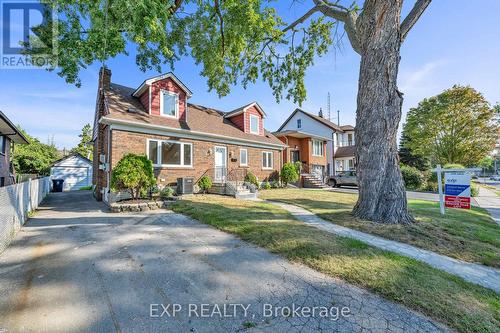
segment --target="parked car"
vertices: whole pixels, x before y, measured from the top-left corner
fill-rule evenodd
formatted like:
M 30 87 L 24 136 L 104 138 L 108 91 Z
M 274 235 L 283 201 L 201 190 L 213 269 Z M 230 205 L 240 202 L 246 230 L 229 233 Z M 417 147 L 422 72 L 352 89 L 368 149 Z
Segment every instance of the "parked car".
M 330 176 L 329 181 L 329 185 L 335 187 L 339 187 L 343 185 L 358 186 L 357 180 L 356 173 L 355 171 L 340 171 L 342 172 L 338 172 L 335 176 Z
M 500 181 L 500 175 L 492 175 L 490 178 L 490 180 L 499 181 Z

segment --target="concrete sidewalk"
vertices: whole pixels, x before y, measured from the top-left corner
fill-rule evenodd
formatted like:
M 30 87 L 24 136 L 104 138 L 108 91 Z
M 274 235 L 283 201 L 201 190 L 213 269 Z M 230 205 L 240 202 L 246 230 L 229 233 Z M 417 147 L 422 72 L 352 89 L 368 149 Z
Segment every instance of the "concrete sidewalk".
M 491 190 L 480 186 L 479 189 L 479 196 L 475 198 L 479 206 L 487 210 L 498 225 L 500 226 L 500 196 L 497 196 L 497 194 Z
M 267 201 L 288 211 L 295 217 L 303 222 L 322 230 L 341 236 L 356 239 L 373 246 L 381 249 L 397 253 L 426 263 L 434 267 L 460 277 L 467 281 L 486 287 L 500 293 L 500 270 L 494 268 L 462 261 L 425 250 L 406 244 L 390 240 L 341 226 L 322 219 L 306 209 L 293 205 L 279 202 Z
M 422 315 L 337 279 L 324 275 L 305 266 L 290 263 L 284 259 L 232 236 L 179 214 L 167 211 L 131 214 L 108 214 L 105 207 L 95 202 L 88 192 L 78 191 L 71 193 L 52 193 L 43 206 L 21 231 L 8 249 L 0 255 L 0 331 L 13 332 L 243 332 L 441 332 L 449 330 Z M 334 311 L 326 317 L 307 317 L 291 315 L 278 309 L 291 306 L 310 307 L 325 307 Z M 165 315 L 163 305 L 172 314 L 173 303 L 182 307 L 175 317 Z M 335 317 L 335 310 L 347 307 L 351 312 Z M 248 306 L 247 313 L 239 306 L 233 311 L 232 304 Z M 207 304 L 209 312 L 202 315 L 201 306 Z M 263 312 L 266 305 L 271 307 L 272 314 Z M 221 310 L 221 315 L 214 311 L 217 304 Z

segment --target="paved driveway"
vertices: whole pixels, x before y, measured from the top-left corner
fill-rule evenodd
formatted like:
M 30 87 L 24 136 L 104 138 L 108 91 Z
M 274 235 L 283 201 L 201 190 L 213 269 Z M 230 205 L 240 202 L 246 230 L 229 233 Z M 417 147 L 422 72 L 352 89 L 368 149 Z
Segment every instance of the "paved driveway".
M 0 331 L 90 332 L 234 332 L 247 330 L 262 332 L 362 332 L 432 332 L 445 330 L 425 317 L 345 283 L 325 276 L 301 265 L 292 264 L 259 248 L 250 245 L 232 236 L 177 214 L 167 211 L 126 215 L 105 213 L 105 207 L 95 202 L 87 192 L 51 194 L 41 209 L 22 230 L 8 249 L 0 255 Z M 291 315 L 282 307 L 303 307 Z M 175 317 L 167 316 L 173 314 L 171 304 L 179 304 Z

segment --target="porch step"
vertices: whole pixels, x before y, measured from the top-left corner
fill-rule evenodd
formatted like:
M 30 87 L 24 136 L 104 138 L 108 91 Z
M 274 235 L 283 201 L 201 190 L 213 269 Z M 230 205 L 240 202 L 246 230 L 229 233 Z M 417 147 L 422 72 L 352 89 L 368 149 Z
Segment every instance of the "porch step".
M 309 188 L 328 188 L 329 186 L 321 181 L 321 180 L 317 178 L 317 176 L 310 174 L 302 174 L 303 184 L 304 187 Z

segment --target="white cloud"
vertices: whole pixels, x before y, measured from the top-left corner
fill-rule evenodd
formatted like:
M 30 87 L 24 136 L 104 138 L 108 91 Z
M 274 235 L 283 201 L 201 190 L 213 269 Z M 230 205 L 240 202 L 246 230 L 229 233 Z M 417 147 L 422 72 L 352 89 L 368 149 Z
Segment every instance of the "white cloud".
M 441 67 L 447 63 L 443 60 L 435 60 L 426 63 L 416 69 L 403 69 L 400 74 L 399 87 L 402 92 L 412 92 L 412 91 L 425 89 L 429 87 L 429 83 L 432 83 L 437 70 Z

